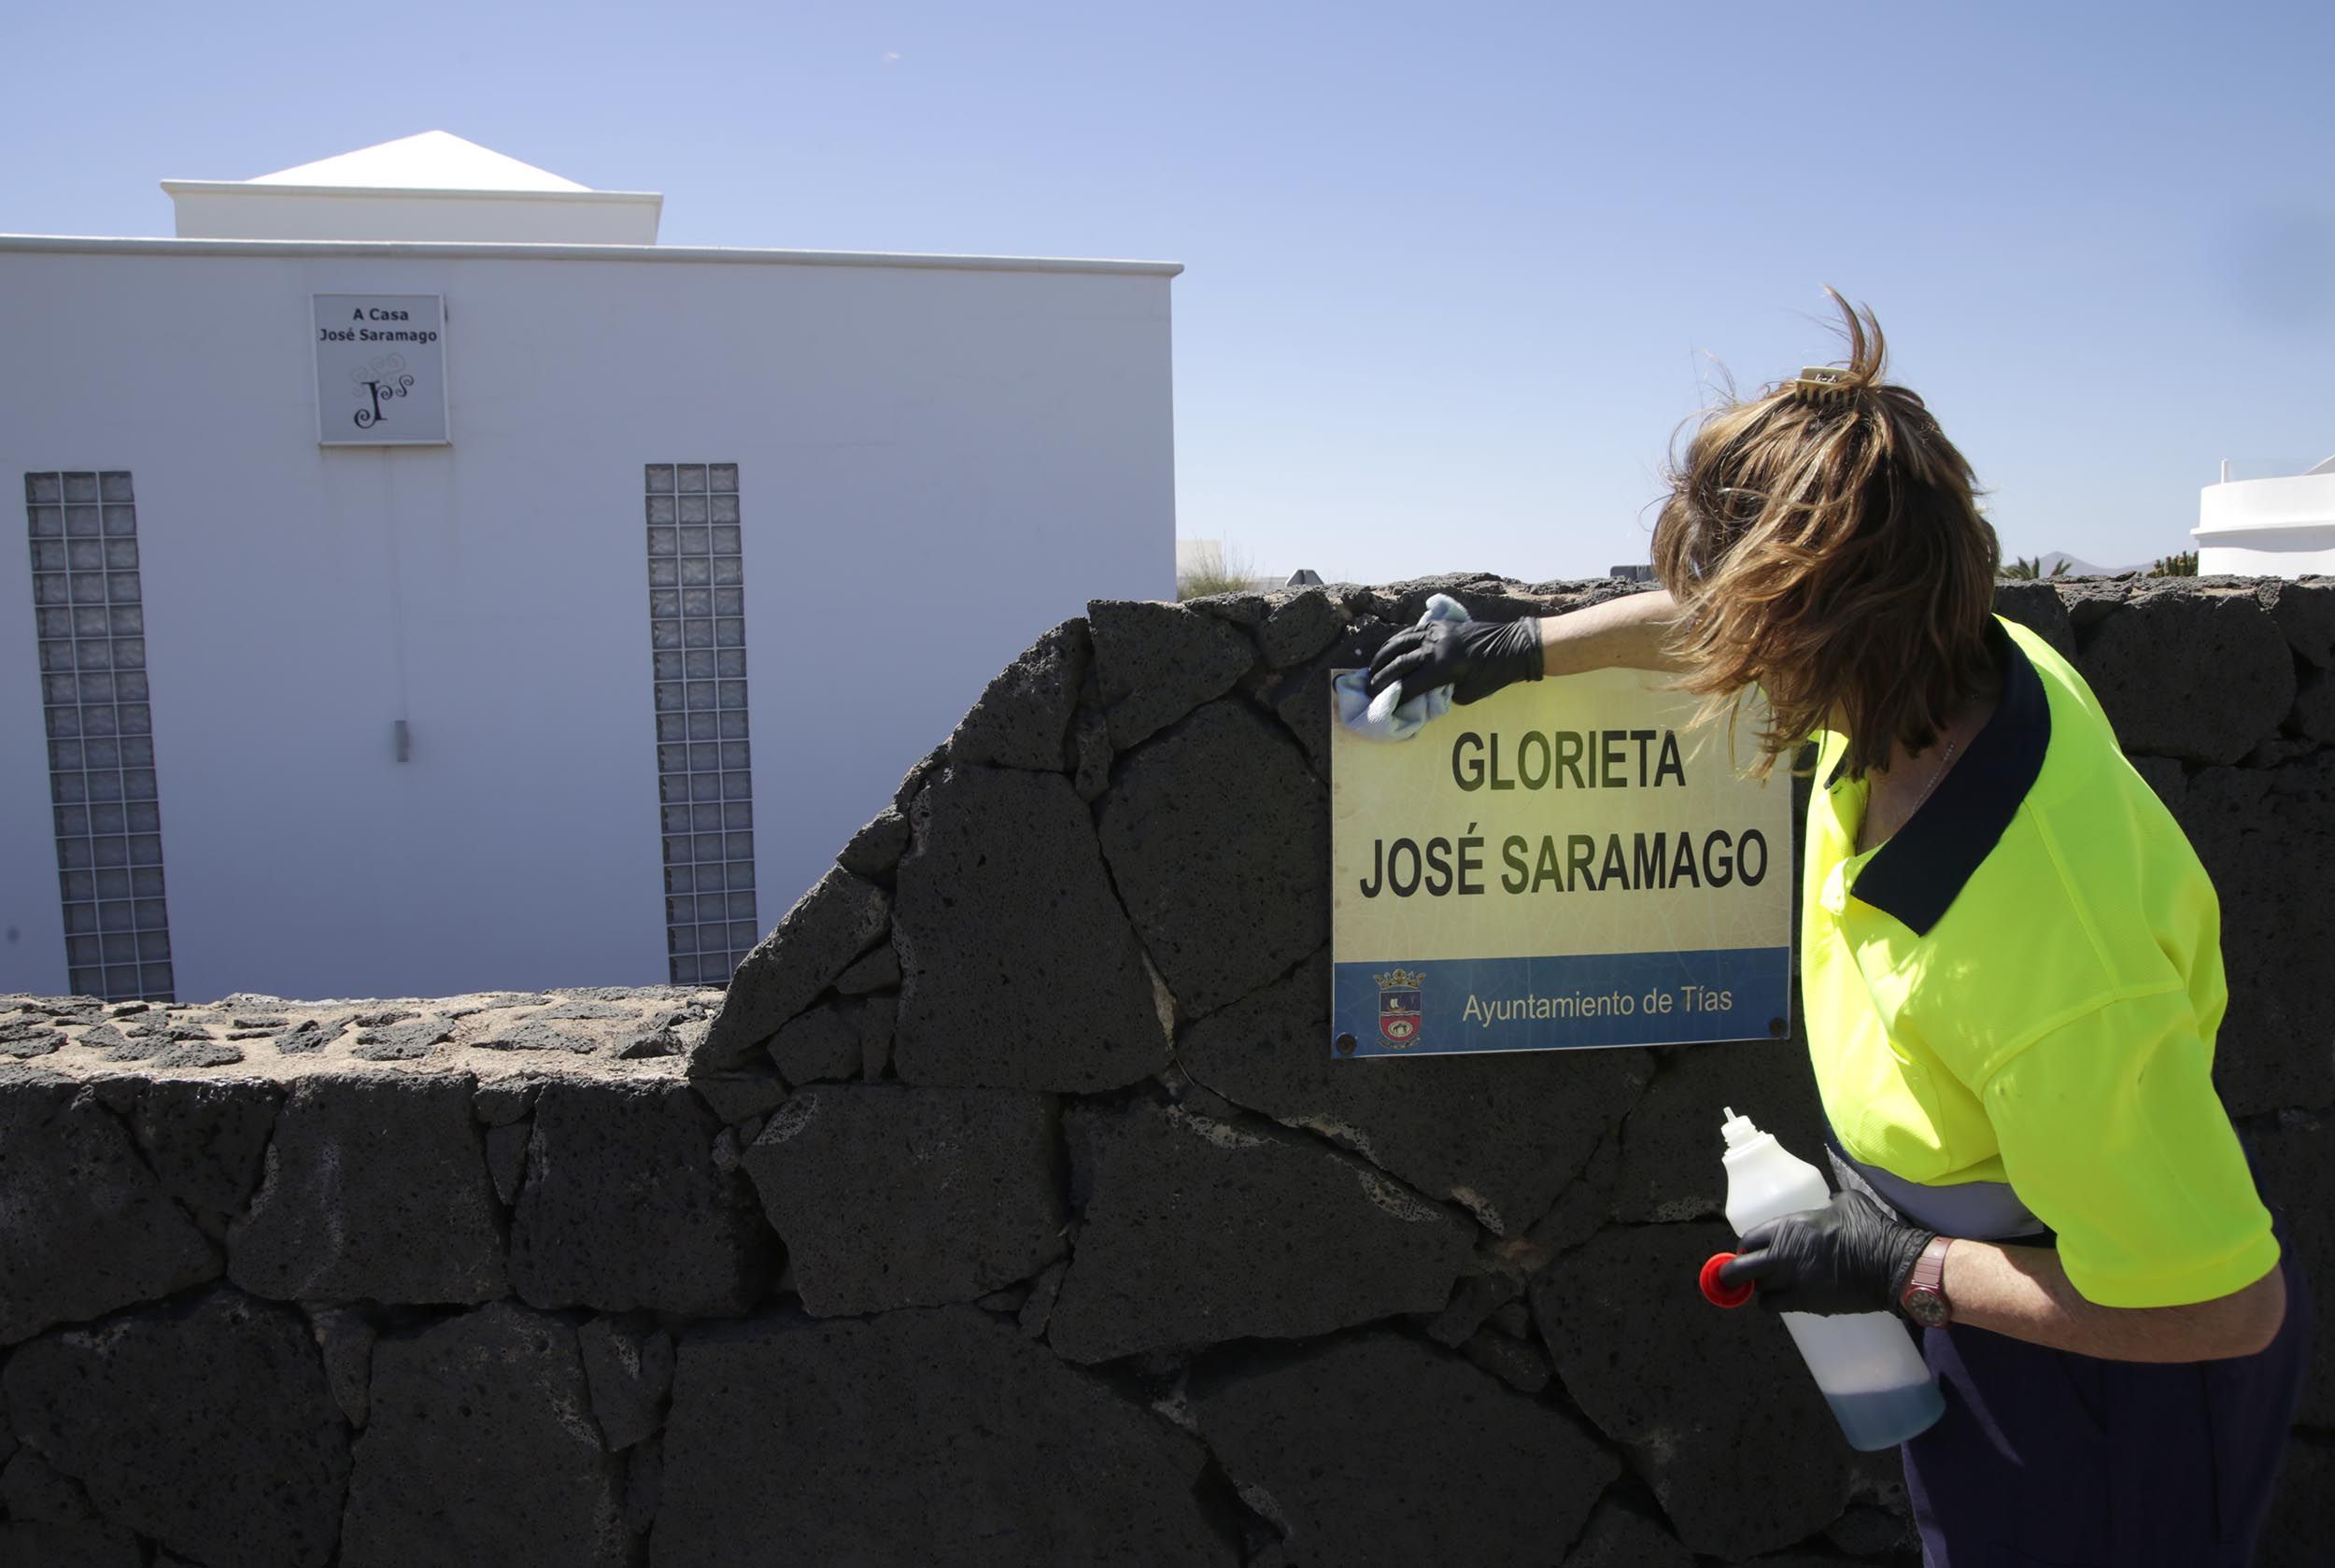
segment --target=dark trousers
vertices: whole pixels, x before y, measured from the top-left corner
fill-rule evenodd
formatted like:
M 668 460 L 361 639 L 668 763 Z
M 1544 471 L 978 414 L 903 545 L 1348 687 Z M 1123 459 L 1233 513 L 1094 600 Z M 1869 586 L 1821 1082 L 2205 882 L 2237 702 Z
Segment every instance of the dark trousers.
M 1937 1424 L 1901 1450 L 1928 1568 L 2242 1568 L 2252 1562 L 2308 1366 L 2312 1309 L 2300 1267 L 2289 1253 L 2284 1261 L 2288 1301 L 2285 1321 L 2273 1344 L 2253 1357 L 2175 1364 L 2126 1363 L 2057 1351 L 1967 1326 L 1924 1331 L 1925 1356 L 1946 1394 L 1946 1411 Z

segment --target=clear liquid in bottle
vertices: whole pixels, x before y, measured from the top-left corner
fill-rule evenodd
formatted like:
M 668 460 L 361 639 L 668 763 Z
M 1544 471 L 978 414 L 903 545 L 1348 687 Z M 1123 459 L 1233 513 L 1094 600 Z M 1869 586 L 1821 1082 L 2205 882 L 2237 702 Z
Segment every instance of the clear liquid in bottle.
M 1886 1312 L 1822 1316 L 1787 1312 L 1779 1315 L 1853 1448 L 1868 1451 L 1891 1448 L 1927 1430 L 1944 1414 L 1945 1399 L 1903 1321 Z M 1833 1194 L 1821 1173 L 1729 1108 L 1722 1132 L 1727 1147 L 1723 1159 L 1728 1177 L 1727 1219 L 1738 1236 L 1774 1217 L 1826 1206 Z

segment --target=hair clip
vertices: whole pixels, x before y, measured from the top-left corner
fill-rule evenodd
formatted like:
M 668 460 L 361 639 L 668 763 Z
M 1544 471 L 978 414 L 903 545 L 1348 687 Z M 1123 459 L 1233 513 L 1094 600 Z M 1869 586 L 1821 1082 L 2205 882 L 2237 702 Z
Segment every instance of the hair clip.
M 1797 377 L 1783 383 L 1779 390 L 1795 399 L 1821 405 L 1847 399 L 1852 390 L 1847 371 L 1837 366 L 1804 367 Z

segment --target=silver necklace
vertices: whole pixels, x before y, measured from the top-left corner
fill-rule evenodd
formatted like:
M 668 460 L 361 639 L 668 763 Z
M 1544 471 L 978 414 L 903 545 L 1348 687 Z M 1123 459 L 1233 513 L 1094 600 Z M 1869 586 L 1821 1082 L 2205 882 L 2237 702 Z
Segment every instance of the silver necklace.
M 1941 760 L 1920 795 L 1907 812 L 1908 818 L 1921 808 L 1942 779 L 1944 772 L 1950 767 L 1958 742 L 1950 739 L 1946 744 Z
M 1946 744 L 1940 760 L 1919 796 L 1906 811 L 1900 824 L 1900 829 L 1924 805 L 1950 766 L 1958 744 L 1957 741 L 1949 740 Z M 1861 828 L 1859 836 L 1861 840 L 1866 836 Z M 1868 809 L 1867 821 L 1869 825 L 1870 813 Z

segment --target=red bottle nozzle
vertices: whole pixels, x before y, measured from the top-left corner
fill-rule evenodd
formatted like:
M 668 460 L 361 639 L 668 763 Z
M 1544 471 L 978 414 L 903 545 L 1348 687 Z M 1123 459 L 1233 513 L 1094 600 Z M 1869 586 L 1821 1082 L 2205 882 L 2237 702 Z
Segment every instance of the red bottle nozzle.
M 1732 1252 L 1719 1252 L 1711 1256 L 1701 1268 L 1698 1282 L 1702 1293 L 1710 1303 L 1722 1308 L 1736 1308 L 1751 1301 L 1755 1287 L 1749 1281 L 1731 1286 L 1720 1281 L 1719 1269 L 1737 1255 Z

